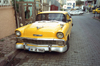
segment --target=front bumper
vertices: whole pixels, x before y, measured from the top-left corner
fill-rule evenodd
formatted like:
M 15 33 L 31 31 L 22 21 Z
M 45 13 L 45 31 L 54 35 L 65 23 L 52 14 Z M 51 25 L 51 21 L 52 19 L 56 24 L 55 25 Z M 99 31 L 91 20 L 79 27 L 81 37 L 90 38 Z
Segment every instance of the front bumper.
M 16 49 L 23 49 L 35 52 L 42 52 L 49 51 L 49 52 L 53 51 L 57 52 L 61 52 L 61 53 L 66 51 L 67 49 L 67 45 L 63 46 L 53 45 L 52 46 L 48 45 L 40 45 L 30 44 L 20 43 L 16 43 Z

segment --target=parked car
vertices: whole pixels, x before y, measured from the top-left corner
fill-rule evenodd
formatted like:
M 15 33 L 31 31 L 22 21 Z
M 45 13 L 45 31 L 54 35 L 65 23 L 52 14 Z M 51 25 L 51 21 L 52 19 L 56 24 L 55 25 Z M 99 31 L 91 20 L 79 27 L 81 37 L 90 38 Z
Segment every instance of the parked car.
M 94 14 L 100 13 L 100 8 L 97 8 L 93 10 L 92 13 L 96 13 Z
M 73 9 L 77 10 L 81 9 L 81 8 L 77 6 Z
M 50 51 L 60 52 L 60 53 L 68 51 L 69 47 L 69 45 L 68 40 L 69 40 L 72 27 L 72 23 L 73 24 L 71 19 L 70 18 L 69 14 L 65 11 L 45 11 L 38 13 L 38 15 L 36 17 L 36 21 L 34 23 L 30 24 L 27 25 L 19 28 L 15 30 L 16 38 L 17 40 L 16 45 L 16 49 L 23 49 L 28 50 L 34 52 L 43 52 L 47 51 L 52 52 Z
M 73 15 L 80 15 L 84 14 L 84 12 L 80 10 L 73 10 L 75 11 L 70 11 L 70 14 Z

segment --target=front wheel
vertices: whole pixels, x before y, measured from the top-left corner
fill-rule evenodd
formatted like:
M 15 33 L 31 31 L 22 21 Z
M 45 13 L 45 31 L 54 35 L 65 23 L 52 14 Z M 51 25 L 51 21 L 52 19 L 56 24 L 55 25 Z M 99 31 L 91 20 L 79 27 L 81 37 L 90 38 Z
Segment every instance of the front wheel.
M 64 53 L 68 51 L 69 49 L 69 40 L 67 40 L 66 45 L 67 45 L 67 49 Z
M 66 43 L 67 47 L 67 50 L 66 51 L 70 50 L 69 49 L 69 39 Z
M 73 27 L 73 22 L 72 25 Z

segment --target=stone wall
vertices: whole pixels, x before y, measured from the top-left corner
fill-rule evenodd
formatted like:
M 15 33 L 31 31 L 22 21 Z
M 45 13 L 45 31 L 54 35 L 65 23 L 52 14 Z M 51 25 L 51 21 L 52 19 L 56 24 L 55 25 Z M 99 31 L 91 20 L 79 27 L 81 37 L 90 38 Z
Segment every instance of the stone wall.
M 15 16 L 13 7 L 11 6 L 7 7 L 0 7 L 0 39 L 10 35 L 13 34 L 16 28 Z

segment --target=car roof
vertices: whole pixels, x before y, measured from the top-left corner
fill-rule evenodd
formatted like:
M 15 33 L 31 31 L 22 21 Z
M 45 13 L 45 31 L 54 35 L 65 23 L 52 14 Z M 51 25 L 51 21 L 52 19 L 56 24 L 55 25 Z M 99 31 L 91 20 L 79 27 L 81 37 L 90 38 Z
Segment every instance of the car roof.
M 100 8 L 96 8 L 99 9 L 100 9 Z
M 47 13 L 58 13 L 67 14 L 67 12 L 65 11 L 41 11 L 43 12 L 39 12 L 38 14 Z

